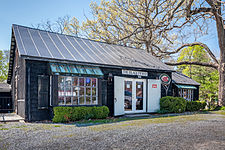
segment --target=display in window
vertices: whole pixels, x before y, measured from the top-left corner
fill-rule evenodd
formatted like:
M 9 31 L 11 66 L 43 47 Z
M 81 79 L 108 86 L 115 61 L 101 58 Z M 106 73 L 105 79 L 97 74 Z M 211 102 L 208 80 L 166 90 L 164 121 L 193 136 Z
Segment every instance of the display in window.
M 87 105 L 91 104 L 91 97 L 88 97 L 87 95 L 86 99 L 86 103 Z
M 80 105 L 84 105 L 85 103 L 84 104 L 85 100 L 84 102 L 84 96 L 80 96 L 82 97 L 79 97 L 79 103 Z
M 86 86 L 91 86 L 91 78 L 86 78 Z
M 71 97 L 66 97 L 66 105 L 72 105 L 71 101 Z
M 79 78 L 79 86 L 84 86 L 84 78 Z
M 97 78 L 85 77 L 81 77 L 63 76 L 59 76 L 58 79 L 58 87 L 59 105 L 96 105 L 97 103 L 98 94 L 97 93 Z
M 78 86 L 78 78 L 77 77 L 73 77 L 73 86 Z
M 76 96 L 74 97 L 73 98 L 73 104 L 71 105 L 78 105 L 78 97 Z
M 96 78 L 92 78 L 92 87 L 96 87 L 96 81 L 97 79 Z

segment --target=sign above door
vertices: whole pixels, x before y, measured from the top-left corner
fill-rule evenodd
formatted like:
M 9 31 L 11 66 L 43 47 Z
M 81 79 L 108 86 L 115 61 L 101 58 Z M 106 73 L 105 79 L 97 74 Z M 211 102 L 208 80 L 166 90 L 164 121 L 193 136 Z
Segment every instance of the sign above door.
M 131 75 L 144 76 L 148 76 L 148 72 L 137 71 L 129 70 L 124 70 L 123 68 L 122 73 L 123 74 L 127 75 Z

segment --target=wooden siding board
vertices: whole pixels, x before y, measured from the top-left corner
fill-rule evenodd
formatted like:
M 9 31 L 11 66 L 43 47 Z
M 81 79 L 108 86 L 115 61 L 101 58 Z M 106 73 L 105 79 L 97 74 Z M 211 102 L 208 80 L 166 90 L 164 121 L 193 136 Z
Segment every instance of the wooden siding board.
M 28 101 L 26 104 L 28 108 L 27 111 L 28 111 L 28 115 L 27 119 L 28 121 L 45 120 L 50 120 L 51 118 L 51 109 L 43 110 L 38 109 L 38 75 L 48 75 L 49 71 L 48 70 L 48 64 L 47 62 L 31 61 L 27 60 L 26 63 L 26 71 L 28 74 L 26 77 L 26 85 L 28 86 L 27 91 L 27 97 Z M 29 84 L 30 81 L 30 86 Z

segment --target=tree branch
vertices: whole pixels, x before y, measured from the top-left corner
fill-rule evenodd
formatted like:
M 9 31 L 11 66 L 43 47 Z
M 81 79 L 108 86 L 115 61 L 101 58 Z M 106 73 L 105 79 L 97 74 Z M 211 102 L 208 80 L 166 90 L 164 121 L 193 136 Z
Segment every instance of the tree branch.
M 208 47 L 206 44 L 199 42 L 196 42 L 192 43 L 184 44 L 181 46 L 176 50 L 172 52 L 164 52 L 170 55 L 173 54 L 177 53 L 185 47 L 193 46 L 198 45 L 204 48 L 212 59 L 213 59 L 216 64 L 219 64 L 218 59 L 217 61 L 216 57 Z
M 212 13 L 214 12 L 214 9 L 210 8 L 202 7 L 197 9 L 191 10 L 190 11 L 190 15 L 194 15 L 202 12 L 207 13 L 205 12 Z
M 194 62 L 188 61 L 183 61 L 181 62 L 166 62 L 165 64 L 172 66 L 183 65 L 197 65 L 201 66 L 210 67 L 216 69 L 218 69 L 218 64 L 214 63 L 210 63 L 200 62 L 192 61 Z

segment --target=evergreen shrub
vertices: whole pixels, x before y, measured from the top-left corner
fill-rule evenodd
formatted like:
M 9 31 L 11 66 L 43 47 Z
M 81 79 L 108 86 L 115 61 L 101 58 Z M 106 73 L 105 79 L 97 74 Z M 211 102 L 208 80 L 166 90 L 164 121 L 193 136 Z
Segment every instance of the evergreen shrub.
M 54 113 L 54 117 L 53 117 L 52 121 L 56 123 L 60 123 L 71 122 L 79 120 L 97 119 L 103 119 L 108 117 L 109 111 L 108 107 L 107 106 L 103 106 L 97 107 L 96 106 L 90 107 L 80 106 L 82 107 L 66 107 L 58 106 L 53 108 Z
M 186 109 L 186 103 L 187 103 L 185 99 L 181 97 L 177 97 L 167 96 L 166 97 L 162 97 L 160 100 L 160 111 L 164 112 L 173 113 L 180 113 L 185 111 Z

